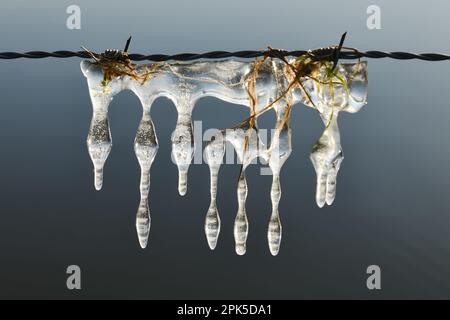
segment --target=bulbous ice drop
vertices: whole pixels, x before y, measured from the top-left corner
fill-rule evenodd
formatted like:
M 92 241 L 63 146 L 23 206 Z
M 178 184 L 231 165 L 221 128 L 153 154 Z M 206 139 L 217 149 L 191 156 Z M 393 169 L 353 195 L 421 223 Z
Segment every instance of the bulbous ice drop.
M 280 247 L 282 234 L 282 226 L 281 224 L 279 215 L 278 210 L 276 210 L 272 212 L 269 223 L 268 230 L 268 238 L 269 248 L 272 255 L 274 256 L 278 255 Z
M 327 107 L 334 107 L 334 110 L 338 112 L 345 111 L 343 112 L 356 113 L 367 104 L 368 89 L 368 81 L 367 62 L 363 61 L 353 63 L 338 64 L 335 71 L 337 77 L 333 77 L 331 86 L 327 84 L 330 80 L 329 75 L 329 71 L 325 68 L 321 68 L 314 79 L 305 79 L 302 83 L 308 95 L 306 95 L 304 90 L 299 87 L 293 91 L 294 101 L 299 101 L 308 106 L 322 113 L 327 113 Z
M 338 169 L 339 171 L 340 162 L 339 165 L 335 164 L 333 164 L 329 171 L 326 184 L 327 186 L 326 197 L 326 201 L 327 205 L 331 205 L 334 201 L 336 194 L 336 184 Z M 341 162 L 343 158 L 337 160 Z
M 216 203 L 216 199 L 218 178 L 219 171 L 225 151 L 225 145 L 222 134 L 219 133 L 217 136 L 213 137 L 212 141 L 209 142 L 205 149 L 205 159 L 208 164 L 210 172 L 210 187 L 211 203 L 206 216 L 205 223 L 205 232 L 208 243 L 211 250 L 214 250 L 217 244 L 221 223 L 219 214 Z
M 244 171 L 242 172 L 238 184 L 237 194 L 238 196 L 238 211 L 235 219 L 234 228 L 235 250 L 238 255 L 244 255 L 246 252 L 246 243 L 248 235 L 248 221 L 245 208 L 245 204 L 248 190 Z
M 148 203 L 148 198 L 143 198 L 140 203 L 137 214 L 136 219 L 136 228 L 139 242 L 142 249 L 146 248 L 148 241 L 149 234 L 151 222 L 151 220 Z
M 94 115 L 94 117 L 92 120 L 87 140 L 88 151 L 94 166 L 95 186 L 96 190 L 101 190 L 103 183 L 103 168 L 108 156 L 109 156 L 112 147 L 112 143 L 110 135 L 108 120 L 106 115 Z
M 239 255 L 244 255 L 246 252 L 246 243 L 248 235 L 248 221 L 247 216 L 245 210 L 242 209 L 238 211 L 238 212 L 235 219 L 234 227 L 235 249 L 236 253 Z
M 348 64 L 339 64 L 335 71 L 335 76 L 332 80 L 332 85 L 323 85 L 311 79 L 304 82 L 304 86 L 309 93 L 309 99 L 304 94 L 302 102 L 313 108 L 310 98 L 314 103 L 325 125 L 325 130 L 321 136 L 313 147 L 310 158 L 313 163 L 317 176 L 316 193 L 316 201 L 318 206 L 322 207 L 326 204 L 331 205 L 334 201 L 336 194 L 336 180 L 339 169 L 343 159 L 343 152 L 341 147 L 339 130 L 337 121 L 338 113 L 342 111 L 353 113 L 359 111 L 367 102 L 367 62 L 359 62 Z M 316 78 L 320 80 L 329 76 L 324 67 Z
M 269 249 L 272 255 L 277 255 L 280 249 L 282 234 L 282 228 L 280 220 L 279 209 L 278 209 L 282 193 L 280 179 L 280 174 L 282 167 L 287 159 L 290 155 L 292 150 L 291 141 L 291 129 L 289 121 L 286 121 L 286 112 L 290 105 L 290 101 L 286 103 L 277 105 L 277 123 L 275 132 L 272 139 L 269 151 L 269 163 L 272 173 L 272 183 L 270 196 L 272 205 L 272 213 L 270 217 L 267 234 Z
M 178 184 L 178 191 L 180 196 L 185 196 L 187 192 L 188 171 L 188 166 L 180 166 L 178 172 L 179 177 Z
M 173 159 L 178 168 L 179 174 L 179 184 L 178 189 L 181 196 L 185 195 L 187 191 L 187 180 L 188 170 L 193 157 L 194 151 L 194 141 L 193 136 L 191 119 L 190 114 L 179 114 L 177 123 L 176 128 L 172 135 L 172 153 Z
M 141 176 L 140 189 L 142 197 L 147 197 L 149 192 L 150 180 L 149 172 L 159 147 L 154 128 L 152 121 L 149 117 L 148 119 L 143 118 L 138 128 L 134 144 L 135 153 L 141 168 Z
M 101 68 L 97 65 L 83 60 L 80 65 L 82 71 L 87 79 L 92 106 L 93 110 L 93 114 L 87 140 L 88 151 L 94 166 L 95 186 L 96 190 L 101 190 L 103 183 L 103 168 L 107 158 L 111 150 L 112 144 L 108 118 L 108 107 L 112 100 L 114 93 L 119 90 L 117 84 L 113 85 L 111 91 L 105 91 L 101 84 L 101 82 L 103 75 Z
M 328 123 L 323 133 L 313 147 L 310 157 L 316 172 L 317 179 L 316 190 L 316 203 L 321 208 L 326 204 L 331 205 L 335 199 L 336 191 L 336 178 L 342 162 L 344 158 L 340 140 L 340 135 L 337 120 L 337 112 L 328 121 Z
M 321 208 L 325 205 L 326 201 L 326 193 L 327 189 L 326 188 L 327 175 L 328 174 L 323 171 L 327 169 L 321 169 L 316 172 L 317 179 L 316 184 L 316 204 Z
M 217 208 L 215 201 L 211 203 L 205 218 L 205 233 L 209 247 L 213 251 L 216 247 L 221 226 L 221 222 L 219 214 Z
M 247 125 L 249 124 L 243 124 L 242 126 L 231 129 L 226 129 L 226 140 L 230 142 L 233 146 L 239 159 L 242 164 L 244 169 L 251 164 L 253 160 L 260 156 L 266 159 L 266 148 L 264 144 L 261 140 L 258 134 L 258 129 L 256 125 L 252 128 Z
M 360 62 L 353 63 L 339 64 L 339 71 L 343 78 L 347 80 L 347 88 L 343 88 L 341 96 L 346 97 L 346 102 L 343 108 L 338 110 L 347 112 L 354 113 L 358 112 L 361 108 L 367 104 L 368 90 L 368 78 L 367 61 L 358 61 Z
M 273 178 L 271 192 L 272 209 L 272 213 L 269 222 L 268 230 L 267 235 L 269 247 L 270 251 L 273 256 L 277 255 L 279 251 L 281 243 L 282 232 L 282 228 L 280 220 L 278 208 L 281 197 L 281 186 L 278 172 L 273 173 Z
M 144 107 L 144 115 L 138 128 L 134 144 L 135 153 L 141 168 L 140 191 L 141 199 L 136 218 L 136 225 L 139 242 L 142 248 L 146 248 L 150 229 L 150 212 L 148 203 L 148 199 L 150 186 L 150 169 L 156 155 L 158 148 L 157 138 L 155 133 L 153 123 L 149 115 L 149 106 L 148 109 Z
M 247 166 L 251 164 L 251 161 L 259 156 L 267 159 L 266 149 L 259 137 L 257 126 L 253 127 L 249 127 L 247 123 L 241 126 L 227 131 L 226 139 L 232 144 L 242 164 L 242 172 L 238 182 L 237 190 L 238 206 L 238 211 L 235 219 L 234 228 L 235 250 L 238 255 L 242 255 L 246 253 L 246 243 L 248 235 L 248 221 L 245 206 L 248 190 L 245 175 L 245 170 Z M 249 143 L 245 143 L 247 137 Z

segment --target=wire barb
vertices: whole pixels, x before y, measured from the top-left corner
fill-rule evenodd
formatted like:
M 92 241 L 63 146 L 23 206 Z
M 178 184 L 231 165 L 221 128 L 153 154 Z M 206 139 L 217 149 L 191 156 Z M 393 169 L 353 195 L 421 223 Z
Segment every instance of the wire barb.
M 125 47 L 123 51 L 123 52 L 127 53 L 131 42 L 132 36 L 131 36 L 127 39 Z
M 332 70 L 334 71 L 337 65 L 339 60 L 339 56 L 343 46 L 343 44 L 345 40 L 347 33 L 346 31 L 341 37 L 340 42 L 337 48 L 335 49 L 333 63 Z
M 268 51 L 253 51 L 248 50 L 235 52 L 221 51 L 212 51 L 204 53 L 181 53 L 172 55 L 158 54 L 152 54 L 148 55 L 140 54 L 128 54 L 129 58 L 134 61 L 147 61 L 160 62 L 172 60 L 183 61 L 189 61 L 203 59 L 222 59 L 234 57 L 235 58 L 250 59 L 267 55 L 276 58 L 276 56 Z M 338 55 L 338 59 L 351 60 L 365 58 L 377 59 L 386 58 L 403 60 L 443 61 L 450 60 L 450 54 L 430 53 L 419 53 L 370 51 L 365 52 L 352 50 L 341 50 Z M 0 52 L 0 59 L 18 59 L 23 58 L 32 59 L 55 58 L 72 58 L 74 57 L 87 59 L 92 57 L 88 52 L 82 51 L 77 52 L 61 50 L 52 52 L 38 51 L 32 51 L 23 53 L 13 52 Z M 278 50 L 277 55 L 288 56 L 300 56 L 308 52 L 304 50 L 288 51 L 282 50 Z

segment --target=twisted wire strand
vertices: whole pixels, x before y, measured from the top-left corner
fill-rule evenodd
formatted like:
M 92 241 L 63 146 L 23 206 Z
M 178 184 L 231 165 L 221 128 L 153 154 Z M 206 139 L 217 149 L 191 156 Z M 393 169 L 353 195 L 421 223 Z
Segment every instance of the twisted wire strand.
M 141 54 L 129 54 L 130 59 L 136 61 L 148 61 L 159 62 L 172 60 L 181 61 L 189 61 L 203 59 L 221 59 L 233 57 L 238 58 L 254 58 L 263 56 L 268 53 L 272 56 L 271 52 L 265 51 L 256 51 L 246 50 L 233 52 L 223 51 L 213 51 L 202 53 L 181 53 L 172 55 L 158 54 L 151 54 L 147 55 Z M 369 58 L 376 59 L 387 58 L 401 60 L 410 60 L 439 61 L 450 60 L 450 54 L 430 53 L 389 52 L 377 51 L 356 51 L 342 50 L 339 54 L 339 59 L 350 59 Z M 84 51 L 71 51 L 62 50 L 53 52 L 39 51 L 32 51 L 23 53 L 15 52 L 0 52 L 0 59 L 18 59 L 23 58 L 32 59 L 55 58 L 70 58 L 74 57 L 83 58 L 91 58 L 88 52 Z M 278 51 L 284 56 L 300 56 L 308 52 L 304 50 L 299 50 L 295 51 Z

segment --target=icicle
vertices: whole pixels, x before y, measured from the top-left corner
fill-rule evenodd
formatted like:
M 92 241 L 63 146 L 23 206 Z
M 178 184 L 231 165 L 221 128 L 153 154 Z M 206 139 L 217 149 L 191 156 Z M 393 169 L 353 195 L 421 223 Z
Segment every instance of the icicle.
M 103 183 L 103 173 L 104 165 L 110 153 L 112 147 L 112 143 L 111 139 L 108 119 L 106 113 L 93 112 L 94 114 L 91 123 L 87 140 L 88 151 L 94 166 L 95 188 L 97 190 L 101 190 Z
M 210 172 L 210 190 L 211 200 L 205 221 L 205 232 L 210 249 L 214 250 L 217 244 L 218 237 L 220 232 L 221 222 L 216 203 L 217 186 L 219 170 L 222 162 L 225 151 L 225 143 L 223 139 L 223 136 L 220 132 L 218 135 L 214 136 L 205 149 L 205 154 L 206 162 L 208 163 Z
M 281 197 L 281 187 L 278 174 L 273 174 L 273 179 L 271 191 L 272 211 L 269 223 L 268 230 L 268 238 L 269 248 L 272 255 L 275 256 L 278 254 L 280 247 L 281 242 L 282 230 L 278 208 Z
M 178 191 L 181 196 L 185 195 L 187 191 L 187 182 L 188 170 L 194 154 L 194 142 L 191 115 L 195 103 L 190 99 L 190 85 L 186 83 L 179 84 L 179 91 L 175 103 L 178 113 L 178 117 L 176 127 L 172 135 L 172 154 L 174 161 L 178 167 L 179 179 Z
M 158 141 L 154 130 L 154 126 L 150 116 L 150 105 L 143 104 L 143 116 L 138 128 L 134 144 L 135 153 L 141 167 L 140 190 L 140 194 L 141 198 L 139 207 L 136 218 L 136 225 L 139 242 L 142 248 L 145 248 L 147 245 L 151 221 L 148 200 L 150 184 L 150 169 L 158 149 Z
M 239 179 L 237 191 L 238 201 L 238 211 L 235 219 L 234 228 L 235 250 L 238 255 L 244 255 L 246 252 L 246 244 L 248 233 L 248 221 L 246 213 L 245 203 L 247 198 L 248 191 L 247 186 L 245 175 L 245 171 L 242 172 Z
M 243 255 L 246 251 L 246 244 L 248 233 L 248 221 L 245 206 L 248 192 L 245 174 L 245 170 L 252 160 L 257 158 L 261 150 L 265 150 L 264 146 L 260 140 L 257 133 L 257 127 L 250 129 L 246 123 L 242 126 L 234 129 L 227 130 L 226 138 L 233 146 L 242 164 L 242 171 L 238 183 L 237 189 L 238 207 L 238 211 L 236 215 L 234 226 L 235 250 L 238 255 Z M 245 138 L 248 137 L 248 143 L 247 148 L 244 153 L 245 145 Z
M 337 120 L 338 114 L 335 110 L 334 114 L 329 116 L 332 118 L 322 117 L 326 127 L 320 138 L 318 140 L 313 147 L 310 157 L 315 169 L 317 177 L 316 200 L 318 206 L 322 207 L 326 204 L 331 205 L 335 199 L 336 189 L 336 178 L 341 164 L 344 157 L 340 142 L 340 135 Z
M 278 254 L 281 245 L 282 229 L 278 207 L 281 197 L 281 192 L 280 175 L 281 169 L 287 159 L 290 155 L 292 150 L 291 143 L 291 130 L 289 122 L 284 122 L 284 116 L 286 111 L 283 107 L 282 111 L 277 110 L 278 119 L 277 123 L 277 127 L 281 126 L 281 128 L 274 133 L 269 151 L 269 165 L 272 171 L 273 177 L 271 191 L 272 213 L 269 222 L 267 237 L 271 254 L 275 256 Z
M 86 61 L 82 61 L 80 65 L 83 73 L 88 80 L 89 92 L 93 109 L 93 114 L 89 130 L 87 141 L 88 151 L 94 166 L 95 186 L 96 190 L 101 190 L 103 183 L 103 171 L 104 165 L 110 153 L 112 146 L 111 136 L 109 127 L 108 114 L 108 107 L 112 100 L 113 96 L 113 91 L 105 91 L 101 86 L 102 72 L 97 66 Z
M 172 135 L 172 154 L 176 164 L 178 168 L 179 176 L 179 184 L 178 189 L 181 196 L 185 195 L 187 191 L 187 179 L 188 171 L 194 152 L 194 143 L 193 136 L 191 119 L 191 115 L 187 114 L 179 113 L 176 128 Z
M 148 198 L 141 198 L 136 217 L 136 227 L 139 243 L 142 249 L 145 249 L 147 246 L 150 228 L 151 223 L 151 219 L 148 202 Z
M 338 115 L 340 111 L 344 111 L 353 113 L 359 111 L 367 102 L 367 64 L 363 62 L 359 62 L 354 64 L 348 64 L 338 65 L 337 72 L 339 78 L 335 79 L 332 87 L 326 84 L 322 86 L 314 85 L 314 95 L 317 99 L 316 104 L 321 111 L 320 114 L 325 127 L 324 131 L 315 144 L 312 149 L 310 157 L 316 172 L 317 179 L 316 188 L 316 202 L 318 206 L 322 208 L 325 204 L 330 205 L 334 202 L 336 191 L 337 175 L 344 157 L 340 139 L 340 133 L 338 125 Z
M 282 193 L 281 192 L 280 173 L 284 164 L 289 157 L 292 151 L 291 140 L 290 111 L 293 104 L 293 96 L 289 91 L 281 100 L 274 104 L 274 108 L 276 113 L 277 119 L 271 142 L 270 147 L 267 151 L 267 158 L 269 166 L 272 172 L 271 200 L 272 206 L 272 212 L 269 221 L 267 233 L 268 244 L 270 252 L 274 256 L 278 255 L 280 249 L 282 234 L 282 228 L 279 211 L 279 205 Z M 287 90 L 289 83 L 283 72 L 285 65 L 278 63 L 274 63 L 274 73 L 277 83 L 275 96 L 280 96 Z

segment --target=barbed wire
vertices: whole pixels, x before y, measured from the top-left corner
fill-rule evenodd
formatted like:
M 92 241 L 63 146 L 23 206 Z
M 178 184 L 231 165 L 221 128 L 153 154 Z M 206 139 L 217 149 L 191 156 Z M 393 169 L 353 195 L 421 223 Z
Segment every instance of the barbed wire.
M 232 52 L 224 51 L 213 51 L 202 53 L 182 53 L 170 55 L 164 54 L 129 54 L 128 57 L 134 61 L 148 61 L 159 62 L 172 60 L 183 61 L 189 61 L 203 59 L 221 59 L 234 57 L 243 59 L 260 57 L 266 55 L 277 57 L 270 50 L 260 51 L 245 50 Z M 339 59 L 350 59 L 369 58 L 376 59 L 387 58 L 401 60 L 410 60 L 439 61 L 450 60 L 450 54 L 432 53 L 418 53 L 400 52 L 368 51 L 348 50 L 342 49 L 338 55 Z M 91 58 L 90 54 L 85 51 L 71 51 L 62 50 L 53 52 L 39 51 L 33 51 L 21 53 L 17 52 L 0 52 L 0 59 L 4 59 L 8 60 L 25 58 L 30 59 L 57 58 Z M 277 55 L 290 56 L 297 57 L 309 52 L 304 50 L 289 51 L 281 50 L 277 50 Z

